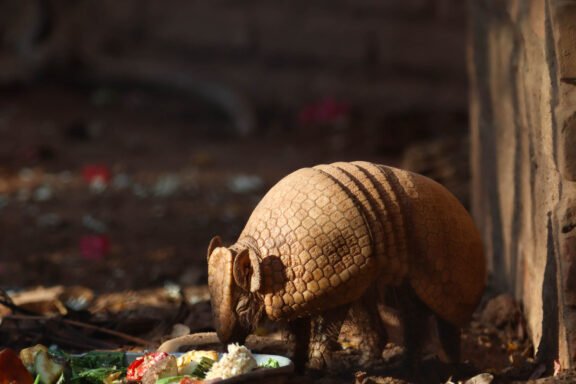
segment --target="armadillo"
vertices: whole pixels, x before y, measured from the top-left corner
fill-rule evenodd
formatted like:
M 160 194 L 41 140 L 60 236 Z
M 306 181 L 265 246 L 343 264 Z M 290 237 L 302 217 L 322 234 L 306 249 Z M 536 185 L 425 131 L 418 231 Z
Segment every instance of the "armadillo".
M 469 214 L 449 191 L 431 179 L 401 169 L 365 162 L 340 162 L 299 169 L 283 178 L 268 191 L 254 209 L 236 243 L 228 247 L 223 247 L 219 237 L 213 238 L 208 249 L 209 284 L 216 331 L 221 342 L 242 341 L 263 318 L 288 324 L 295 339 L 295 358 L 306 359 L 312 368 L 325 368 L 343 322 L 348 319 L 363 329 L 371 359 L 377 354 L 385 336 L 378 309 L 391 288 L 407 296 L 397 299 L 405 313 L 404 319 L 414 319 L 405 328 L 414 335 L 423 309 L 433 314 L 439 322 L 440 336 L 459 340 L 455 330 L 469 320 L 483 293 L 486 277 L 486 265 L 479 234 Z

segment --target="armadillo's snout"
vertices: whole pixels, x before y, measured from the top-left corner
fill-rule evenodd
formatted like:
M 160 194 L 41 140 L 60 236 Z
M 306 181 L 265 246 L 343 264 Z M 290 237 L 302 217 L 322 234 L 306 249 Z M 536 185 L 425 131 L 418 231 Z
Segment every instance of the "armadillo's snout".
M 222 247 L 217 247 L 211 254 L 208 261 L 208 282 L 213 313 L 214 324 L 218 337 L 222 343 L 229 343 L 240 339 L 243 333 L 239 328 L 237 316 L 233 308 L 235 292 L 234 294 L 235 285 L 233 284 L 232 267 L 233 257 L 231 251 Z
M 249 333 L 247 330 L 240 326 L 238 321 L 235 321 L 231 324 L 227 324 L 227 326 L 217 328 L 217 334 L 221 342 L 225 344 L 234 343 L 244 344 L 247 337 Z

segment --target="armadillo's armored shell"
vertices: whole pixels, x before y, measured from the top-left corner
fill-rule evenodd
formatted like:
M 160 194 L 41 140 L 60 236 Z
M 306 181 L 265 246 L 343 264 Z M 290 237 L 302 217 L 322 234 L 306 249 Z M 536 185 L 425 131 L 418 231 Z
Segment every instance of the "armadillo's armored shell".
M 467 320 L 477 303 L 484 287 L 486 270 L 479 237 L 470 217 L 457 200 L 444 188 L 430 179 L 397 169 L 363 162 L 323 165 L 299 170 L 285 177 L 269 191 L 254 211 L 240 237 L 239 243 L 256 248 L 262 259 L 263 289 L 266 313 L 273 319 L 301 316 L 354 301 L 378 278 L 378 285 L 395 285 L 408 279 L 419 296 L 432 310 L 448 321 L 459 324 Z
M 287 176 L 275 185 L 264 197 L 253 212 L 238 242 L 254 242 L 262 258 L 261 269 L 265 309 L 268 316 L 273 319 L 299 317 L 353 301 L 371 284 L 377 271 L 372 237 L 361 208 L 328 176 L 314 169 L 303 168 Z

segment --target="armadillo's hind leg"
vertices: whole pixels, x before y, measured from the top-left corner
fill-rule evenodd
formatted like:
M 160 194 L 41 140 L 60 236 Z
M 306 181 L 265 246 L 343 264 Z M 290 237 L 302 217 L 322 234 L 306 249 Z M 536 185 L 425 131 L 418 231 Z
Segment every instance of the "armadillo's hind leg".
M 338 342 L 338 337 L 344 321 L 348 313 L 349 306 L 344 306 L 326 311 L 312 319 L 311 326 L 311 334 L 309 348 L 309 358 L 308 367 L 312 370 L 335 369 L 332 363 L 333 352 L 341 348 Z
M 386 330 L 380 320 L 376 301 L 370 296 L 361 301 L 354 303 L 351 307 L 349 320 L 343 330 L 343 337 L 348 338 L 351 346 L 359 352 L 359 358 L 354 363 L 359 368 L 365 369 L 377 367 L 381 360 L 381 355 L 387 340 Z
M 440 359 L 446 363 L 457 364 L 460 360 L 460 349 L 461 337 L 460 328 L 436 316 L 435 315 L 439 340 L 442 347 L 442 350 L 440 354 Z
M 422 356 L 422 350 L 429 340 L 431 313 L 429 309 L 417 296 L 413 290 L 407 283 L 402 286 L 392 289 L 387 292 L 387 302 L 392 304 L 394 308 L 398 309 L 402 325 L 403 342 L 405 350 L 404 361 L 406 368 L 413 370 L 417 370 Z

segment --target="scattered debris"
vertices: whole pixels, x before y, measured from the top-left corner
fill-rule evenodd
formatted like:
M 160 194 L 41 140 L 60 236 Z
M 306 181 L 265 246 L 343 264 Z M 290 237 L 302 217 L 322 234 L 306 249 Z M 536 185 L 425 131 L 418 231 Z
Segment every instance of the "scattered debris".
M 46 185 L 45 185 L 38 187 L 34 192 L 33 197 L 35 201 L 40 202 L 45 202 L 50 200 L 53 196 L 52 188 Z
M 169 197 L 173 195 L 177 192 L 181 185 L 181 180 L 177 175 L 171 174 L 167 174 L 161 176 L 153 187 L 152 190 L 153 195 L 157 197 Z
M 177 284 L 173 282 L 167 282 L 164 284 L 164 288 L 166 292 L 167 297 L 168 297 L 174 300 L 179 300 L 182 296 L 182 291 L 181 287 Z
M 82 225 L 86 228 L 96 233 L 102 234 L 108 232 L 108 229 L 106 224 L 90 215 L 84 215 L 82 219 Z
M 93 192 L 100 193 L 104 191 L 110 181 L 111 177 L 111 171 L 107 166 L 98 164 L 91 164 L 83 167 L 82 171 L 82 175 L 85 181 L 89 184 L 90 188 Z
M 36 173 L 33 169 L 27 168 L 23 168 L 18 172 L 18 176 L 22 182 L 28 182 L 33 180 L 36 174 Z
M 245 175 L 241 174 L 233 177 L 228 181 L 228 186 L 232 192 L 243 194 L 255 192 L 262 189 L 264 185 L 262 178 L 256 175 Z
M 86 235 L 81 237 L 79 246 L 81 255 L 84 259 L 88 260 L 99 261 L 103 259 L 108 253 L 110 249 L 110 243 L 108 237 L 104 235 Z
M 494 376 L 491 374 L 487 373 L 484 373 L 477 375 L 465 381 L 459 381 L 458 384 L 490 384 L 494 380 Z M 452 381 L 452 380 L 453 379 L 449 379 L 445 384 L 457 384 Z
M 114 176 L 111 183 L 112 187 L 116 190 L 121 191 L 126 189 L 130 187 L 131 185 L 131 179 L 128 175 L 123 173 L 119 173 Z

